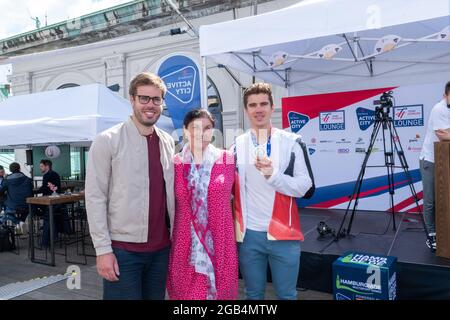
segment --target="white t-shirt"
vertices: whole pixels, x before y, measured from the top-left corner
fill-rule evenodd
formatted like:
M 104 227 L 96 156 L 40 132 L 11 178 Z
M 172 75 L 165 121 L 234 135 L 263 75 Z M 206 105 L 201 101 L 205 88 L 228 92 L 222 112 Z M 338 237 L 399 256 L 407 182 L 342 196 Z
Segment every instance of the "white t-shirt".
M 245 182 L 247 210 L 248 214 L 247 221 L 247 228 L 254 231 L 260 231 L 267 232 L 272 214 L 273 207 L 275 196 L 275 191 L 268 183 L 266 179 L 259 170 L 257 170 L 254 164 L 256 147 L 251 143 L 249 144 L 250 154 L 249 159 L 251 159 L 246 166 Z M 261 147 L 265 149 L 267 145 L 261 145 Z M 274 160 L 271 156 L 272 161 Z
M 427 128 L 426 134 L 421 152 L 419 158 L 434 163 L 434 143 L 439 141 L 439 138 L 435 135 L 435 130 L 442 129 L 446 129 L 450 128 L 450 108 L 447 107 L 447 103 L 445 99 L 443 99 L 432 108 L 429 118 Z

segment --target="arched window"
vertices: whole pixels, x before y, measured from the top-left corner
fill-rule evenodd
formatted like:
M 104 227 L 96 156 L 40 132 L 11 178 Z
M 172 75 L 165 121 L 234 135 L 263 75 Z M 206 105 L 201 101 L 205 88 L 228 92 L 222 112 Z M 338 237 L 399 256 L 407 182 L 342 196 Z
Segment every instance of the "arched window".
M 57 90 L 59 89 L 63 89 L 75 87 L 81 86 L 80 85 L 73 83 L 67 83 L 65 84 L 64 84 L 58 87 Z

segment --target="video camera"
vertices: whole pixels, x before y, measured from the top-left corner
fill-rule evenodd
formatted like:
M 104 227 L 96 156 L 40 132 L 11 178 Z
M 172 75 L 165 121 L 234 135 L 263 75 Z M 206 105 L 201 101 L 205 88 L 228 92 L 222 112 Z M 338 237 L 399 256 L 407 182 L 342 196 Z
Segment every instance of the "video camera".
M 381 95 L 379 100 L 375 100 L 373 101 L 374 105 L 378 105 L 382 108 L 388 108 L 393 107 L 393 99 L 394 101 L 393 95 L 393 91 L 386 91 Z
M 385 116 L 383 117 L 389 116 L 390 110 L 390 108 L 394 106 L 394 104 L 393 91 L 386 91 L 381 95 L 379 100 L 374 100 L 373 102 L 375 106 L 376 104 L 375 111 L 378 116 Z

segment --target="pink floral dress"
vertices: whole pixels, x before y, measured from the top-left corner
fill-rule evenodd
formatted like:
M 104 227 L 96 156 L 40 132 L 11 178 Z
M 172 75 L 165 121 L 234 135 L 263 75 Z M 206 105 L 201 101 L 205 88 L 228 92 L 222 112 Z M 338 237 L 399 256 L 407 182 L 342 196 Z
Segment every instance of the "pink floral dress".
M 217 300 L 228 300 L 237 299 L 238 293 L 238 268 L 237 251 L 231 207 L 231 196 L 235 173 L 234 156 L 230 153 L 223 150 L 223 155 L 216 161 L 212 167 L 207 199 L 208 203 L 208 223 L 212 234 L 214 246 L 214 267 L 217 295 Z M 207 299 L 207 275 L 197 273 L 190 263 L 191 243 L 190 227 L 191 223 L 191 206 L 185 173 L 190 164 L 183 164 L 179 155 L 175 155 L 175 191 L 176 207 L 168 274 L 167 287 L 169 298 L 173 300 L 188 300 Z

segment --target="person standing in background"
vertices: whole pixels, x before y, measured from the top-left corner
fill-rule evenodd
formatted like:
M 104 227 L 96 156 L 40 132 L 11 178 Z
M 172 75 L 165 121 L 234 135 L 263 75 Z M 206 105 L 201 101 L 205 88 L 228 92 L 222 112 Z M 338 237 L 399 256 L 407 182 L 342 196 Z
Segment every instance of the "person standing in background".
M 445 86 L 443 99 L 432 108 L 427 125 L 427 129 L 422 149 L 419 157 L 420 161 L 420 170 L 422 178 L 423 190 L 423 214 L 427 235 L 426 243 L 427 247 L 433 251 L 437 250 L 436 249 L 435 207 L 435 190 L 434 185 L 435 181 L 434 172 L 434 143 L 440 141 L 450 141 L 450 80 Z

